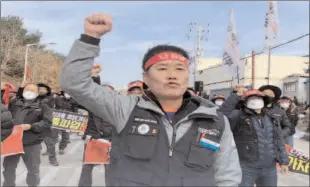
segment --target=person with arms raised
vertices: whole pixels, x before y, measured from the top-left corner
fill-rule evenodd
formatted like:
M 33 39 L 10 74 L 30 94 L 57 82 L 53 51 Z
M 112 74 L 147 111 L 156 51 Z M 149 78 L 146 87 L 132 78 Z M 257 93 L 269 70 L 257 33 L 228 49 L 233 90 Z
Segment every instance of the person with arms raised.
M 241 171 L 236 147 L 232 146 L 233 138 L 227 118 L 214 107 L 210 108 L 206 106 L 187 91 L 189 74 L 188 64 L 189 54 L 181 48 L 170 45 L 158 45 L 148 50 L 142 61 L 143 75 L 143 81 L 148 87 L 143 96 L 123 96 L 116 93 L 94 83 L 91 77 L 92 69 L 98 69 L 98 66 L 94 65 L 94 58 L 98 56 L 100 51 L 99 45 L 101 37 L 112 29 L 112 20 L 110 16 L 105 14 L 92 14 L 84 20 L 84 26 L 85 32 L 79 40 L 75 41 L 62 69 L 61 78 L 61 88 L 68 93 L 79 103 L 101 118 L 114 125 L 118 134 L 112 138 L 111 163 L 109 167 L 109 185 L 116 186 L 135 186 L 139 185 L 158 186 L 237 186 L 241 180 Z

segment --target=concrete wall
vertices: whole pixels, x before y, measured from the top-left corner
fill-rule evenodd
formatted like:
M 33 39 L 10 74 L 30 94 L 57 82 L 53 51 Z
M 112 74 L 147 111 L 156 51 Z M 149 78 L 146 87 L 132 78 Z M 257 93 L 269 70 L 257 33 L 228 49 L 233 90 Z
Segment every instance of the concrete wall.
M 306 101 L 308 101 L 309 94 L 309 90 L 307 87 L 307 79 L 309 78 L 297 76 L 292 76 L 288 77 L 287 76 L 284 80 L 283 78 L 283 86 L 282 95 L 287 96 L 293 99 L 295 95 L 297 97 L 298 101 L 303 103 Z M 292 88 L 293 85 L 294 90 L 289 90 L 287 89 L 288 85 Z

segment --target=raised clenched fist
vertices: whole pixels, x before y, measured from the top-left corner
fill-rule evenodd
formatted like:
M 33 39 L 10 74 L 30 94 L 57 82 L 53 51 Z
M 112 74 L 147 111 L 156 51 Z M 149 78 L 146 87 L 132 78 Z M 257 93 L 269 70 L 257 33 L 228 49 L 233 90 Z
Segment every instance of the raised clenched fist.
M 92 70 L 92 76 L 98 76 L 98 75 L 101 71 L 102 70 L 102 66 L 98 64 L 94 64 Z
M 112 17 L 109 15 L 101 13 L 97 13 L 89 16 L 84 20 L 84 34 L 100 39 L 104 34 L 109 32 L 112 28 Z

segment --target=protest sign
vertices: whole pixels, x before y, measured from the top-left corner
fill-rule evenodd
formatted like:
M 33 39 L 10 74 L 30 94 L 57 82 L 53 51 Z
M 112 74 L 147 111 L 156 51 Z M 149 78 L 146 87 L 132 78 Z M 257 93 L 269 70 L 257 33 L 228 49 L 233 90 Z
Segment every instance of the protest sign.
M 54 128 L 68 131 L 79 132 L 84 132 L 86 128 L 88 121 L 88 116 L 76 113 L 69 112 L 65 111 L 54 110 L 53 113 L 52 128 Z
M 290 171 L 296 173 L 307 175 L 309 175 L 309 156 L 304 154 L 301 152 L 295 149 L 288 145 L 286 145 L 286 151 L 288 155 L 289 161 L 289 166 L 288 166 Z M 279 164 L 277 164 L 278 168 L 280 167 Z

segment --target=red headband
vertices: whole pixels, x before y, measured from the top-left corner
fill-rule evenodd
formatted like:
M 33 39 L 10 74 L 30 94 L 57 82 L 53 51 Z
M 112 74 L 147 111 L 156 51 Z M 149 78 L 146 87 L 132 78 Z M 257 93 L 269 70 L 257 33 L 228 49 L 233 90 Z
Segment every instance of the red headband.
M 128 85 L 128 90 L 130 90 L 132 88 L 137 87 L 143 89 L 143 83 L 141 82 L 135 82 Z
M 157 54 L 151 57 L 144 65 L 144 70 L 148 69 L 151 66 L 159 62 L 167 60 L 176 60 L 182 62 L 186 64 L 188 63 L 188 59 L 181 55 L 177 53 L 173 52 L 163 52 L 158 54 Z

